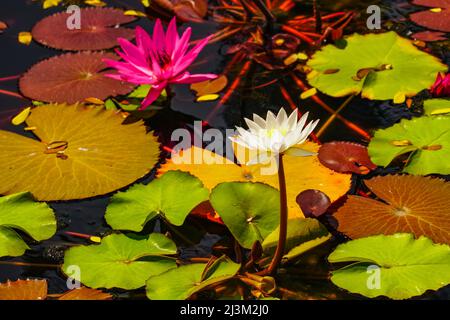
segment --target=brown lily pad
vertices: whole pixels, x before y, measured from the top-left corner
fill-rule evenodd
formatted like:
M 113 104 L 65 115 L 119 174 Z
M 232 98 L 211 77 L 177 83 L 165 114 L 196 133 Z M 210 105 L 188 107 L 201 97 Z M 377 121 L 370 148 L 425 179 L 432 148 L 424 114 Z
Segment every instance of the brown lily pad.
M 346 173 L 351 172 L 359 174 L 367 174 L 370 170 L 374 170 L 377 166 L 373 164 L 369 157 L 368 152 L 366 147 L 355 143 L 339 141 L 326 143 L 321 146 L 318 153 L 318 159 L 323 165 L 337 172 Z
M 106 58 L 113 59 L 119 59 L 116 55 L 110 53 L 96 52 L 80 52 L 60 55 L 40 62 L 36 64 L 20 78 L 19 85 L 22 94 L 30 99 L 47 102 L 68 103 L 82 102 L 87 98 L 96 98 L 102 100 L 110 96 L 114 96 L 126 94 L 133 90 L 134 85 L 110 78 L 104 76 L 105 73 L 110 73 L 102 59 Z
M 80 29 L 68 29 L 67 22 L 71 14 L 64 12 L 57 13 L 47 17 L 38 22 L 32 29 L 32 35 L 35 40 L 44 45 L 54 48 L 66 50 L 99 50 L 112 48 L 118 45 L 117 40 L 118 37 L 129 39 L 134 38 L 134 30 L 129 28 L 119 27 L 119 25 L 131 22 L 137 19 L 133 16 L 125 15 L 123 10 L 111 8 L 83 8 L 80 13 Z
M 366 181 L 366 185 L 380 200 L 358 196 L 349 196 L 348 201 L 336 212 L 335 217 L 339 223 L 338 230 L 354 239 L 380 234 L 389 235 L 397 233 L 413 233 L 417 237 L 424 235 L 437 243 L 450 243 L 450 183 L 440 179 L 420 176 L 406 175 L 390 175 L 382 177 L 376 177 Z
M 410 19 L 417 24 L 424 27 L 435 30 L 446 32 L 450 32 L 450 1 L 446 0 L 414 0 L 412 3 L 415 5 L 430 7 L 431 9 L 410 14 Z
M 47 280 L 31 279 L 26 280 L 8 281 L 4 283 L 0 283 L 0 300 L 45 300 L 47 297 Z

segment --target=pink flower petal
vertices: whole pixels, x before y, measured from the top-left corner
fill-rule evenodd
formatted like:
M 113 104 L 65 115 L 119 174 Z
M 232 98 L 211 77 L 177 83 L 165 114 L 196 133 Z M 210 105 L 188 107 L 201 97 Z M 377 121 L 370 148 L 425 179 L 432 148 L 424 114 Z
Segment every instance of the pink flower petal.
M 165 36 L 161 20 L 157 18 L 153 31 L 153 40 L 152 38 L 153 43 L 153 47 L 157 53 L 159 53 L 164 52 L 165 44 L 166 44 L 165 40 Z
M 190 66 L 197 57 L 198 55 L 208 42 L 210 38 L 211 37 L 209 37 L 202 40 L 195 46 L 181 59 L 178 62 L 175 66 L 175 69 L 179 69 L 183 70 Z
M 161 94 L 161 93 L 167 85 L 166 81 L 165 83 L 161 83 L 156 85 L 153 85 L 150 90 L 145 99 L 142 101 L 141 106 L 139 109 L 139 110 L 143 110 L 145 109 L 155 101 Z
M 171 81 L 172 83 L 183 84 L 190 84 L 204 81 L 209 80 L 215 79 L 219 76 L 215 74 L 193 74 L 193 75 L 187 72 L 176 78 Z
M 179 36 L 177 31 L 176 18 L 177 17 L 173 17 L 170 22 L 166 32 L 165 42 L 166 46 L 166 51 L 168 55 L 172 56 L 172 54 L 174 50 L 176 45 L 179 41 Z

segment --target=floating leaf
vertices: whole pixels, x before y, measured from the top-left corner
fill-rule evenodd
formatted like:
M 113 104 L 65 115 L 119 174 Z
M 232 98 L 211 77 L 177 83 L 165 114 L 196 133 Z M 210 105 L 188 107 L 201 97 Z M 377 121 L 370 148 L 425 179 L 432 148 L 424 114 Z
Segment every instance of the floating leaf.
M 47 204 L 35 202 L 29 193 L 19 193 L 6 196 L 0 197 L 0 257 L 5 256 L 19 256 L 23 254 L 28 247 L 19 235 L 14 229 L 19 230 L 24 232 L 37 241 L 45 240 L 53 236 L 56 231 L 56 220 L 52 210 Z
M 28 107 L 24 109 L 12 119 L 11 123 L 14 125 L 18 125 L 22 124 L 26 120 L 30 113 L 31 109 L 31 107 Z
M 295 218 L 297 219 L 289 219 L 287 226 L 287 238 L 285 246 L 285 254 L 282 260 L 289 260 L 326 241 L 331 237 L 327 230 L 318 220 L 309 218 L 301 219 Z M 265 254 L 269 255 L 273 255 L 278 244 L 279 232 L 279 227 L 267 236 L 262 244 Z
M 0 300 L 45 300 L 47 296 L 47 281 L 45 280 L 34 279 L 20 280 L 15 281 L 8 281 L 4 283 L 0 283 Z
M 137 184 L 133 186 L 125 192 L 119 192 L 113 196 L 107 208 L 105 218 L 108 224 L 115 229 L 122 229 L 136 231 L 141 231 L 147 222 L 159 215 L 165 218 L 169 223 L 179 226 L 183 224 L 186 217 L 194 208 L 202 202 L 208 200 L 209 192 L 203 185 L 199 179 L 185 172 L 177 171 L 169 171 L 159 178 L 154 180 L 147 185 Z
M 315 88 L 311 88 L 311 89 L 304 91 L 300 96 L 301 99 L 304 100 L 313 96 L 317 94 L 317 89 Z
M 340 208 L 335 215 L 339 223 L 339 230 L 354 239 L 373 235 L 382 234 L 386 235 L 403 232 L 415 234 L 417 237 L 423 235 L 438 243 L 450 243 L 450 183 L 443 180 L 418 176 L 402 175 L 379 176 L 366 181 L 366 185 L 381 201 L 364 197 L 350 195 L 345 205 Z
M 130 16 L 143 17 L 147 17 L 147 15 L 143 12 L 135 10 L 126 10 L 125 12 L 124 10 L 124 15 Z
M 84 8 L 80 10 L 80 29 L 75 28 L 70 29 L 67 25 L 71 19 L 72 12 L 61 12 L 47 17 L 41 20 L 33 27 L 32 32 L 34 39 L 44 45 L 54 48 L 68 50 L 99 50 L 112 48 L 118 45 L 117 38 L 121 37 L 130 40 L 134 37 L 134 30 L 117 26 L 134 21 L 136 17 L 124 15 L 124 11 L 112 8 Z
M 303 191 L 297 196 L 296 201 L 300 207 L 305 217 L 312 218 L 318 217 L 325 213 L 331 204 L 331 202 L 328 196 L 322 192 L 318 190 L 310 189 Z
M 263 241 L 265 237 L 271 233 L 279 224 L 279 192 L 274 188 L 264 184 L 248 182 L 227 182 L 217 185 L 212 191 L 210 197 L 210 202 L 225 224 L 236 239 L 244 248 L 251 249 L 255 241 Z
M 393 99 L 402 96 L 410 97 L 422 90 L 428 88 L 434 83 L 437 73 L 447 70 L 447 66 L 443 64 L 436 58 L 417 49 L 410 41 L 399 36 L 394 31 L 385 33 L 361 35 L 355 34 L 346 38 L 346 46 L 343 50 L 333 45 L 328 45 L 317 51 L 307 65 L 314 70 L 308 74 L 308 80 L 310 84 L 326 94 L 336 97 L 340 97 L 352 94 L 361 94 L 363 98 L 379 100 Z M 340 70 L 330 74 L 328 70 Z
M 445 32 L 450 32 L 450 2 L 447 0 L 414 0 L 412 3 L 416 5 L 430 7 L 433 9 L 412 13 L 409 18 L 418 25 L 426 27 L 430 29 L 437 30 Z
M 31 42 L 33 38 L 31 33 L 29 32 L 20 32 L 18 35 L 18 41 L 23 44 L 25 45 L 29 45 Z
M 5 22 L 1 21 L 0 22 L 0 34 L 5 30 L 9 27 L 8 26 Z
M 450 99 L 444 99 L 434 98 L 436 99 L 431 99 L 425 100 L 423 105 L 424 107 L 424 113 L 427 115 L 440 115 L 449 114 L 450 112 Z
M 102 7 L 107 5 L 106 3 L 100 0 L 84 0 L 84 3 L 89 5 L 98 7 Z
M 195 293 L 205 289 L 209 286 L 225 281 L 235 276 L 240 269 L 240 265 L 223 256 L 215 261 L 214 266 L 208 269 L 208 264 L 197 264 L 183 265 L 156 276 L 153 276 L 148 279 L 146 287 L 148 298 L 154 300 L 182 300 L 187 299 Z
M 20 78 L 19 84 L 21 92 L 30 99 L 48 102 L 71 103 L 82 102 L 87 98 L 95 98 L 103 100 L 110 96 L 115 96 L 129 93 L 133 89 L 133 85 L 117 80 L 109 78 L 104 76 L 105 73 L 111 73 L 111 71 L 105 70 L 106 66 L 102 59 L 118 59 L 118 57 L 110 53 L 92 52 L 79 52 L 60 55 L 37 63 Z
M 396 234 L 391 236 L 379 235 L 351 241 L 338 246 L 328 259 L 332 263 L 340 263 L 347 262 L 351 264 L 341 269 L 333 271 L 331 279 L 334 284 L 351 292 L 358 293 L 371 298 L 381 296 L 385 296 L 395 299 L 405 299 L 423 294 L 428 290 L 436 290 L 450 283 L 450 246 L 434 244 L 431 240 L 425 237 L 415 240 L 413 234 Z M 376 280 L 379 275 L 379 282 Z
M 116 287 L 131 290 L 144 286 L 146 281 L 150 276 L 159 274 L 177 266 L 174 259 L 164 256 L 176 254 L 176 245 L 169 239 L 161 234 L 154 233 L 145 238 L 133 238 L 129 236 L 121 234 L 113 234 L 105 237 L 99 245 L 80 246 L 72 247 L 66 251 L 62 268 L 63 272 L 86 285 L 93 288 L 111 288 Z M 76 266 L 80 268 L 80 272 L 72 273 L 72 266 Z
M 359 174 L 367 174 L 371 170 L 376 169 L 376 165 L 372 163 L 369 157 L 368 152 L 366 147 L 355 143 L 340 141 L 335 141 L 333 142 L 325 143 L 319 148 L 318 157 L 319 161 L 325 166 L 337 172 L 351 172 Z
M 221 182 L 244 181 L 260 182 L 265 183 L 275 188 L 278 188 L 278 176 L 276 172 L 271 174 L 261 171 L 264 165 L 244 166 L 246 165 L 238 166 L 231 161 L 219 155 L 204 149 L 193 147 L 172 156 L 171 160 L 166 162 L 161 168 L 158 173 L 159 175 L 170 170 L 180 170 L 189 172 L 200 179 L 208 189 L 211 189 Z M 350 175 L 337 173 L 327 168 L 320 163 L 317 156 L 303 157 L 298 157 L 286 155 L 283 158 L 286 178 L 289 216 L 292 218 L 304 216 L 296 202 L 296 198 L 299 193 L 308 189 L 316 189 L 321 191 L 328 195 L 333 202 L 345 194 L 350 189 Z M 307 142 L 300 147 L 312 152 L 317 152 L 319 147 L 316 143 Z M 240 163 L 246 163 L 248 160 L 237 154 Z M 200 162 L 194 163 L 194 159 Z
M 74 289 L 67 292 L 62 295 L 57 299 L 60 300 L 108 300 L 112 299 L 112 298 L 111 294 L 102 292 L 102 291 L 85 287 L 79 287 L 81 288 Z
M 99 106 L 87 107 L 80 105 L 57 105 L 51 104 L 35 107 L 26 121 L 28 126 L 37 128 L 32 131 L 40 140 L 30 138 L 0 129 L 0 194 L 9 194 L 28 190 L 39 200 L 51 201 L 87 198 L 108 193 L 128 185 L 149 172 L 158 160 L 159 146 L 154 136 L 147 132 L 142 122 L 123 125 L 123 117 L 115 111 L 108 111 Z
M 206 95 L 210 95 L 215 94 L 221 91 L 227 86 L 228 82 L 228 80 L 226 76 L 223 75 L 213 80 L 208 80 L 201 82 L 191 84 L 190 88 L 195 91 L 197 96 L 200 97 Z
M 195 100 L 198 102 L 214 101 L 218 99 L 221 96 L 217 94 L 209 94 L 207 95 L 200 96 Z
M 408 163 L 403 171 L 413 174 L 425 175 L 433 173 L 450 174 L 450 162 L 441 160 L 450 158 L 450 118 L 443 116 L 436 116 L 434 117 L 422 117 L 409 120 L 404 119 L 399 123 L 389 128 L 376 131 L 368 147 L 370 158 L 376 164 L 382 166 L 386 166 L 398 156 L 406 153 L 413 152 Z

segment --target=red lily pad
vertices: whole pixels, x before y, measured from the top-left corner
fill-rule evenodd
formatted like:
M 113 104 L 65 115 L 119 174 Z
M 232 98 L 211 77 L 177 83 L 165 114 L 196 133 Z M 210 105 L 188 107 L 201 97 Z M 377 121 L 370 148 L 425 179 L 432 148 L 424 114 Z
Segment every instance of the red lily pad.
M 113 79 L 104 76 L 104 73 L 111 73 L 102 59 L 106 58 L 113 59 L 119 59 L 116 55 L 110 53 L 96 52 L 80 52 L 60 55 L 40 62 L 35 65 L 20 78 L 19 85 L 22 94 L 30 99 L 47 102 L 70 103 L 82 102 L 87 98 L 97 98 L 103 100 L 108 97 L 126 94 L 132 91 L 134 86 L 128 83 Z
M 318 152 L 318 159 L 323 165 L 337 172 L 346 173 L 351 172 L 359 174 L 367 174 L 370 170 L 374 170 L 377 166 L 373 164 L 369 157 L 368 152 L 366 147 L 355 143 L 339 141 L 326 143 L 321 146 Z
M 422 31 L 424 32 L 419 32 L 412 35 L 412 38 L 423 41 L 428 42 L 438 41 L 442 41 L 447 40 L 446 35 L 444 32 L 432 31 Z
M 319 190 L 308 189 L 300 193 L 296 198 L 296 202 L 297 202 L 306 218 L 313 218 L 318 217 L 325 213 L 331 204 L 330 198 L 324 193 Z
M 33 27 L 32 32 L 33 39 L 44 45 L 54 48 L 66 50 L 99 50 L 112 48 L 117 46 L 117 38 L 122 37 L 130 40 L 134 38 L 134 30 L 129 28 L 119 27 L 117 26 L 134 21 L 136 17 L 128 15 L 124 15 L 124 11 L 112 8 L 83 8 L 80 13 L 81 28 L 72 30 L 67 27 L 67 22 L 71 14 L 64 12 L 57 13 L 41 20 Z
M 446 0 L 414 0 L 412 3 L 416 5 L 429 7 L 434 9 L 432 10 L 427 10 L 414 13 L 410 15 L 411 20 L 417 24 L 431 29 L 446 32 L 450 32 L 450 1 Z

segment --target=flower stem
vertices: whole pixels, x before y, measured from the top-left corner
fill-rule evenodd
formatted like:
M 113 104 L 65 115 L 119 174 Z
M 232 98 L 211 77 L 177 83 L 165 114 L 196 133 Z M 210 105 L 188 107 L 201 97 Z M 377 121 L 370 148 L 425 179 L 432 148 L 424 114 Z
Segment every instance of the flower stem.
M 262 274 L 267 275 L 272 275 L 276 270 L 283 257 L 284 253 L 287 235 L 287 225 L 288 217 L 287 200 L 286 185 L 284 168 L 283 161 L 283 154 L 278 155 L 278 177 L 279 181 L 280 201 L 280 214 L 279 237 L 278 242 L 274 256 L 268 268 L 264 270 Z

